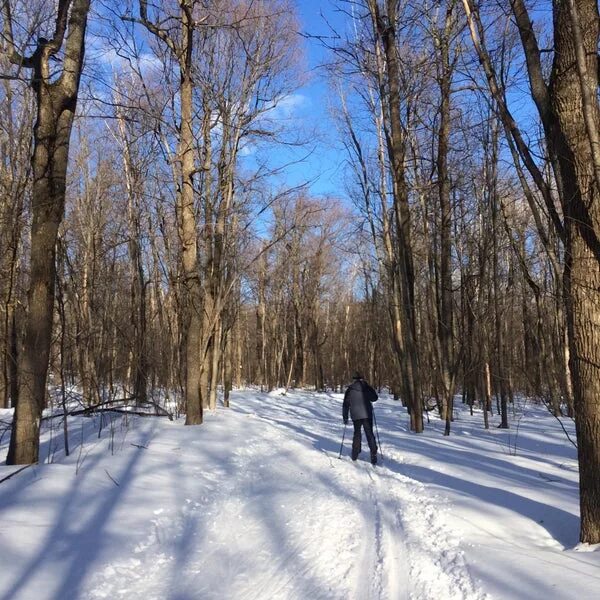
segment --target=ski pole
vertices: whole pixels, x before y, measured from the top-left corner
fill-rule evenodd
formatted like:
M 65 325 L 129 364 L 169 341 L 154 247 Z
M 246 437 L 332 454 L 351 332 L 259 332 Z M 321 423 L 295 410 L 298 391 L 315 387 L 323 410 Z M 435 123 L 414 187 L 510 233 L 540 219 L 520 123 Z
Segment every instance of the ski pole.
M 345 421 L 344 425 L 343 434 L 340 449 L 338 457 L 340 459 L 342 455 L 343 448 L 345 436 L 346 428 L 347 424 Z
M 383 454 L 380 440 L 379 435 L 376 418 L 374 408 L 373 410 L 373 420 L 377 437 L 377 440 L 382 461 L 384 460 L 384 458 Z

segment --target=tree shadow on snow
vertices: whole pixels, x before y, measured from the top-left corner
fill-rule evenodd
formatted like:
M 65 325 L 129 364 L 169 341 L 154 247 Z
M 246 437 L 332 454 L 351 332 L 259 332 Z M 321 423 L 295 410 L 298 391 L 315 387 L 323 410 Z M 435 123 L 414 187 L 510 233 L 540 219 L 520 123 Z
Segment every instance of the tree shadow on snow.
M 344 427 L 342 421 L 342 405 L 340 400 L 333 398 L 328 394 L 323 394 L 320 400 L 324 401 L 322 407 L 312 401 L 308 403 L 302 403 L 301 397 L 297 404 L 278 404 L 276 413 L 268 413 L 264 415 L 255 413 L 252 407 L 237 402 L 236 410 L 243 414 L 253 415 L 283 429 L 291 430 L 301 439 L 309 440 L 313 447 L 333 457 L 339 453 Z M 352 428 L 350 424 L 346 429 L 345 442 L 346 450 L 352 435 Z M 339 419 L 332 419 L 331 408 L 339 410 Z M 331 435 L 321 435 L 322 430 Z M 289 417 L 286 421 L 283 417 Z
M 411 478 L 425 484 L 431 484 L 448 489 L 462 496 L 470 496 L 481 506 L 481 510 L 485 512 L 485 504 L 495 505 L 502 508 L 511 510 L 535 522 L 547 531 L 550 536 L 565 548 L 573 547 L 577 542 L 579 520 L 577 516 L 569 512 L 545 503 L 537 501 L 515 492 L 497 487 L 493 487 L 437 471 L 418 465 L 407 463 L 400 464 L 392 459 L 386 458 L 385 464 L 390 470 Z
M 105 530 L 107 522 L 133 479 L 132 474 L 143 452 L 142 447 L 130 452 L 129 460 L 120 471 L 113 474 L 118 486 L 106 477 L 106 487 L 99 492 L 97 481 L 88 482 L 88 478 L 96 474 L 95 467 L 104 456 L 102 452 L 95 453 L 88 457 L 79 474 L 73 476 L 71 488 L 67 493 L 60 495 L 66 500 L 59 513 L 54 520 L 37 552 L 29 559 L 20 575 L 7 589 L 0 600 L 14 600 L 32 578 L 39 572 L 47 568 L 59 570 L 62 575 L 62 580 L 55 592 L 48 591 L 47 599 L 62 600 L 79 597 L 82 583 L 90 571 L 94 569 L 96 560 L 103 549 L 115 543 Z M 18 487 L 11 490 L 10 494 L 4 496 L 0 505 L 0 511 L 7 505 L 21 503 L 19 496 L 24 487 Z M 153 431 L 149 430 L 140 439 L 140 445 L 144 445 L 151 437 Z

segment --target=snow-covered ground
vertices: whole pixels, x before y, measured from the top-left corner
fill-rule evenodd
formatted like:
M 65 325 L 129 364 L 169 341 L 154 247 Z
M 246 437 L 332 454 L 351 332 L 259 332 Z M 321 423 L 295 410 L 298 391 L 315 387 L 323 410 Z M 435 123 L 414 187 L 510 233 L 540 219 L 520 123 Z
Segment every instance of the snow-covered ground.
M 44 433 L 43 456 L 52 456 L 53 463 L 30 467 L 0 484 L 0 600 L 151 599 L 185 600 L 366 599 L 600 599 L 600 549 L 578 546 L 577 454 L 557 422 L 544 409 L 527 403 L 517 409 L 509 430 L 483 430 L 481 414 L 459 410 L 450 438 L 441 436 L 442 424 L 434 418 L 422 436 L 408 433 L 406 411 L 386 397 L 375 405 L 384 462 L 374 470 L 364 450 L 357 464 L 349 459 L 351 427 L 347 433 L 342 461 L 337 458 L 342 434 L 341 395 L 301 392 L 261 394 L 255 391 L 240 391 L 233 394 L 232 407 L 206 415 L 204 426 L 190 428 L 163 418 L 117 418 L 98 438 L 94 421 L 80 417 L 71 419 L 71 457 L 61 455 L 59 431 Z M 6 434 L 0 444 L 0 460 L 6 456 Z M 1 466 L 0 480 L 17 469 Z M 6 423 L 11 413 L 0 411 L 0 419 Z

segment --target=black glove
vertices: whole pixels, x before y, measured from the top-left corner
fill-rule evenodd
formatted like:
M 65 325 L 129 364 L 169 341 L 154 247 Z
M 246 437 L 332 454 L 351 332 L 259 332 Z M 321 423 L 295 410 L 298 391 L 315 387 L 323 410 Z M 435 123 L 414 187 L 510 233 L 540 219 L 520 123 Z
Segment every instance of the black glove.
M 346 424 L 347 426 L 348 420 L 347 418 L 343 420 L 345 426 Z

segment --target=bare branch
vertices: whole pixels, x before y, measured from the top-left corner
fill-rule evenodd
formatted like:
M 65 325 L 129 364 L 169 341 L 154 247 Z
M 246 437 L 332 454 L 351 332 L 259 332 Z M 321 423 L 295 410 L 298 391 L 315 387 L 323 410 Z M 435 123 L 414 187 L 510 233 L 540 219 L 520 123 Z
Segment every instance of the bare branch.
M 3 28 L 3 36 L 6 44 L 6 48 L 2 48 L 3 53 L 5 53 L 12 64 L 23 66 L 29 68 L 32 66 L 31 57 L 25 57 L 18 52 L 14 44 L 12 24 L 12 15 L 10 5 L 10 0 L 3 0 L 3 4 L 2 9 L 4 25 Z
M 90 0 L 74 0 L 70 17 L 63 66 L 63 72 L 60 80 L 64 90 L 67 94 L 71 95 L 75 94 L 78 87 L 84 55 L 85 32 L 87 21 L 87 15 L 89 11 Z
M 589 80 L 588 75 L 586 53 L 582 35 L 580 21 L 576 4 L 573 0 L 568 0 L 568 4 L 571 20 L 577 67 L 582 98 L 582 108 L 585 125 L 591 149 L 595 180 L 598 192 L 600 192 L 600 138 L 594 118 L 594 103 L 598 103 L 596 97 L 592 95 L 588 82 Z M 596 91 L 598 83 L 596 78 Z
M 46 52 L 50 55 L 57 53 L 60 49 L 63 43 L 67 26 L 68 12 L 72 0 L 59 0 L 54 35 L 51 41 L 44 44 Z
M 527 169 L 541 193 L 544 199 L 546 206 L 559 237 L 565 240 L 565 227 L 558 214 L 551 189 L 536 163 L 527 144 L 524 140 L 520 129 L 508 107 L 505 96 L 498 82 L 497 77 L 488 52 L 485 46 L 483 27 L 479 15 L 478 10 L 474 8 L 471 0 L 462 0 L 472 40 L 480 62 L 484 70 L 490 91 L 496 104 L 496 108 L 507 134 L 512 137 Z
M 172 38 L 168 34 L 168 32 L 149 20 L 147 12 L 147 0 L 139 0 L 139 6 L 140 18 L 136 18 L 122 15 L 121 20 L 140 24 L 144 27 L 151 33 L 166 44 L 176 57 L 180 57 L 181 51 L 177 46 Z
M 532 95 L 543 120 L 549 119 L 551 110 L 548 89 L 543 77 L 540 55 L 540 50 L 538 44 L 528 12 L 523 0 L 511 0 L 511 5 L 518 28 L 521 40 L 525 53 Z

